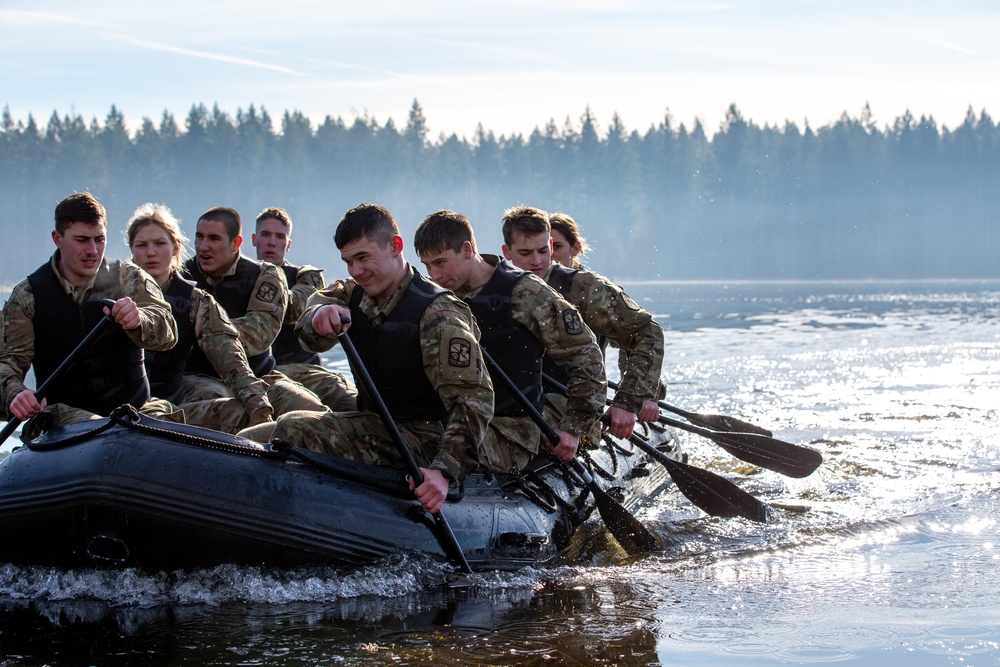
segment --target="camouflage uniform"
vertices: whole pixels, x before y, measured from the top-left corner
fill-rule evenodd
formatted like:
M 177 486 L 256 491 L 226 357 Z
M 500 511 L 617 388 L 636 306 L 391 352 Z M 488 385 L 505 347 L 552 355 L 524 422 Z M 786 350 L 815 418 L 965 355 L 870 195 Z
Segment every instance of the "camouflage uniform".
M 281 326 L 287 305 L 288 291 L 284 274 L 278 267 L 262 261 L 260 274 L 249 292 L 245 315 L 229 318 L 237 330 L 248 358 L 268 351 Z M 292 410 L 325 410 L 318 397 L 307 389 L 280 373 L 272 371 L 261 378 L 268 386 L 267 396 L 276 416 Z M 184 387 L 185 403 L 181 407 L 193 410 L 187 403 L 235 397 L 224 382 L 204 375 L 192 374 L 185 378 Z M 241 403 L 211 403 L 211 410 L 204 412 L 205 405 L 199 409 L 198 419 L 214 420 L 217 425 L 227 425 L 226 430 L 248 418 Z M 235 261 L 224 277 L 235 274 L 237 266 Z M 206 276 L 208 283 L 213 286 L 222 282 Z
M 603 412 L 607 388 L 602 354 L 591 331 L 580 323 L 580 317 L 575 308 L 533 273 L 526 272 L 515 282 L 509 303 L 513 319 L 525 328 L 544 345 L 547 354 L 569 374 L 568 399 L 560 415 L 549 415 L 550 423 L 577 437 L 590 437 Z M 547 449 L 550 443 L 530 416 L 495 416 L 490 422 L 480 456 L 483 468 L 496 472 L 508 473 L 522 469 L 532 457 L 538 454 L 540 445 Z M 468 302 L 483 289 L 479 287 L 473 290 L 458 290 L 457 295 Z M 482 259 L 495 267 L 501 258 L 495 255 L 481 254 Z M 502 360 L 494 353 L 490 355 L 503 367 Z
M 479 331 L 467 305 L 448 293 L 433 300 L 418 322 L 423 366 L 429 380 L 449 414 L 447 423 L 414 420 L 397 423 L 419 466 L 440 471 L 454 481 L 461 481 L 477 464 L 480 445 L 493 411 L 493 387 L 478 348 Z M 378 415 L 370 412 L 336 413 L 299 413 L 287 414 L 277 420 L 271 436 L 316 451 L 361 461 L 403 467 L 403 462 Z M 296 327 L 305 350 L 320 352 L 330 349 L 338 339 L 317 334 L 311 327 L 312 316 L 322 305 L 335 304 L 347 308 L 357 285 L 351 278 L 335 283 L 312 296 Z M 408 275 L 381 309 L 366 293 L 359 307 L 377 327 L 400 301 L 416 272 L 407 264 Z M 259 440 L 267 440 L 267 425 L 240 433 Z M 457 347 L 468 351 L 468 357 L 457 358 L 452 352 Z
M 198 288 L 194 288 L 188 312 L 197 344 L 212 363 L 226 390 L 232 392 L 234 399 L 210 399 L 198 401 L 185 394 L 184 387 L 194 388 L 203 376 L 194 376 L 192 382 L 183 381 L 178 402 L 185 415 L 187 423 L 232 433 L 252 424 L 271 420 L 272 408 L 266 397 L 268 385 L 254 376 L 239 338 L 239 333 L 225 312 L 212 296 Z M 204 378 L 215 382 L 215 378 Z
M 663 387 L 660 376 L 664 352 L 663 330 L 650 314 L 639 306 L 619 287 L 600 275 L 585 269 L 579 269 L 574 275 L 567 300 L 577 308 L 587 326 L 596 334 L 606 336 L 620 351 L 619 366 L 622 373 L 620 387 L 612 401 L 612 406 L 638 414 L 644 400 L 655 400 L 662 397 Z M 555 287 L 552 277 L 554 263 L 545 275 L 546 282 Z
M 342 374 L 326 369 L 320 365 L 308 363 L 279 363 L 276 369 L 292 380 L 302 385 L 317 395 L 322 403 L 334 412 L 353 411 L 357 406 L 357 390 L 353 383 Z M 293 327 L 304 311 L 309 298 L 316 292 L 325 287 L 325 280 L 321 269 L 308 265 L 303 265 L 298 268 L 295 284 L 289 286 L 288 305 L 285 312 L 284 325 Z
M 23 280 L 16 285 L 3 309 L 3 346 L 0 352 L 0 400 L 4 418 L 10 419 L 9 406 L 14 397 L 26 388 L 24 378 L 35 356 L 35 299 L 29 280 Z M 140 326 L 124 333 L 141 349 L 164 350 L 171 348 L 177 340 L 176 326 L 169 307 L 153 279 L 131 260 L 108 262 L 105 258 L 99 271 L 118 272 L 117 289 L 107 296 L 116 299 L 129 296 L 139 308 Z M 85 286 L 75 287 L 64 280 L 58 270 L 59 250 L 50 259 L 50 265 L 68 295 L 80 304 L 87 300 L 97 279 L 95 275 Z M 46 409 L 56 417 L 56 424 L 95 418 L 94 413 L 66 405 L 54 404 Z M 160 416 L 172 411 L 160 401 L 148 401 L 142 411 Z

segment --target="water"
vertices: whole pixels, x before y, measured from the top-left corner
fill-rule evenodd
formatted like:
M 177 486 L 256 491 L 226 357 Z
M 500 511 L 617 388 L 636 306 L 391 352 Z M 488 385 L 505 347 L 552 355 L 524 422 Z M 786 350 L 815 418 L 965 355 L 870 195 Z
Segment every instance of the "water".
M 782 439 L 819 448 L 827 460 L 813 476 L 795 480 L 739 463 L 710 442 L 693 436 L 684 440 L 693 464 L 715 470 L 779 509 L 769 525 L 706 517 L 679 495 L 667 495 L 638 517 L 667 542 L 661 554 L 625 564 L 596 521 L 588 528 L 580 558 L 560 568 L 474 576 L 455 582 L 444 565 L 407 559 L 358 570 L 321 569 L 293 571 L 224 567 L 204 571 L 167 573 L 70 571 L 0 566 L 0 665 L 162 664 L 223 665 L 804 665 L 834 663 L 865 665 L 995 665 L 1000 659 L 1000 542 L 1000 450 L 997 413 L 1000 392 L 1000 282 L 649 284 L 629 286 L 629 292 L 666 325 L 669 402 L 691 410 L 735 415 L 770 428 Z

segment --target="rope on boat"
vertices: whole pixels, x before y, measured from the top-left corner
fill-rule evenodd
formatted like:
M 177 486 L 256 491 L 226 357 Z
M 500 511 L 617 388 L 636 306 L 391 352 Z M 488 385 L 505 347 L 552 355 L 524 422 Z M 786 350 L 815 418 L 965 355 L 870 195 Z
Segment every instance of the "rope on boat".
M 141 415 L 133 406 L 126 404 L 113 409 L 105 422 L 95 428 L 63 439 L 40 443 L 30 437 L 25 443 L 29 448 L 38 451 L 48 451 L 70 446 L 94 437 L 116 426 L 122 426 L 139 432 L 218 451 L 268 459 L 282 459 L 287 458 L 286 454 L 235 440 L 231 441 L 222 441 L 176 430 L 163 428 L 141 423 Z

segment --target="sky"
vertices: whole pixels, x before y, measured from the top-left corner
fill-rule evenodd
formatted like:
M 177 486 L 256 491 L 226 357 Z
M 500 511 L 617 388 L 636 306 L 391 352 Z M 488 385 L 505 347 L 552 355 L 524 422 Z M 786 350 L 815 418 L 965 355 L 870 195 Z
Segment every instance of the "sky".
M 602 131 L 617 112 L 627 129 L 643 132 L 670 116 L 675 127 L 701 121 L 710 135 L 718 129 L 730 103 L 757 125 L 827 126 L 845 113 L 857 118 L 867 102 L 879 127 L 890 124 L 907 110 L 953 128 L 962 122 L 969 107 L 1000 118 L 1000 4 L 992 0 L 707 1 L 485 0 L 475 2 L 294 0 L 275 2 L 212 0 L 149 3 L 119 0 L 0 0 L 0 101 L 18 121 L 31 115 L 43 126 L 54 111 L 102 121 L 115 104 L 133 129 L 147 116 L 157 122 L 166 109 L 182 124 L 192 104 L 216 105 L 231 115 L 252 105 L 265 108 L 276 122 L 285 111 L 302 111 L 316 123 L 329 115 L 349 121 L 365 113 L 383 125 L 390 117 L 401 128 L 415 99 L 421 104 L 433 140 L 452 134 L 471 139 L 479 124 L 498 135 L 527 134 L 550 121 L 577 126 L 588 106 Z

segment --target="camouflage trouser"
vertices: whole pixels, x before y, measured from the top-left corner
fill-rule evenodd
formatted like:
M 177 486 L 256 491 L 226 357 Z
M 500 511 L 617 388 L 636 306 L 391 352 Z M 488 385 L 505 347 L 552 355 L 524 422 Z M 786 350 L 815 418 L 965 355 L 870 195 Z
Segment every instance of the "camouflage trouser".
M 530 417 L 494 417 L 489 424 L 479 451 L 480 466 L 477 470 L 501 473 L 512 473 L 520 471 L 538 453 L 541 435 L 539 427 L 533 423 Z M 544 447 L 541 451 L 548 451 Z
M 305 387 L 317 395 L 321 402 L 333 412 L 342 412 L 353 411 L 357 409 L 357 390 L 353 383 L 343 375 L 315 364 L 297 363 L 279 365 L 276 370 Z
M 202 375 L 189 374 L 184 377 L 182 388 L 183 399 L 179 406 L 184 410 L 188 423 L 228 433 L 236 433 L 250 424 L 250 418 L 241 401 L 235 398 L 227 386 L 217 379 Z M 309 390 L 278 372 L 273 372 L 260 378 L 268 385 L 267 397 L 272 406 L 276 418 L 285 413 L 300 410 L 323 412 L 328 411 L 318 397 Z
M 378 415 L 369 412 L 323 413 L 300 411 L 284 415 L 273 424 L 263 424 L 243 430 L 238 435 L 267 444 L 273 439 L 281 439 L 295 446 L 330 455 L 371 464 L 385 465 L 403 468 L 405 464 L 382 421 Z M 406 422 L 399 425 L 399 429 L 418 465 L 426 468 L 435 456 L 442 430 L 438 422 Z
M 567 405 L 567 400 L 566 396 L 556 393 L 546 393 L 544 396 L 544 406 L 543 415 L 548 423 L 557 427 L 560 423 L 565 414 Z M 597 445 L 600 441 L 603 429 L 600 421 L 596 422 L 590 432 L 584 436 L 590 441 L 592 447 Z

